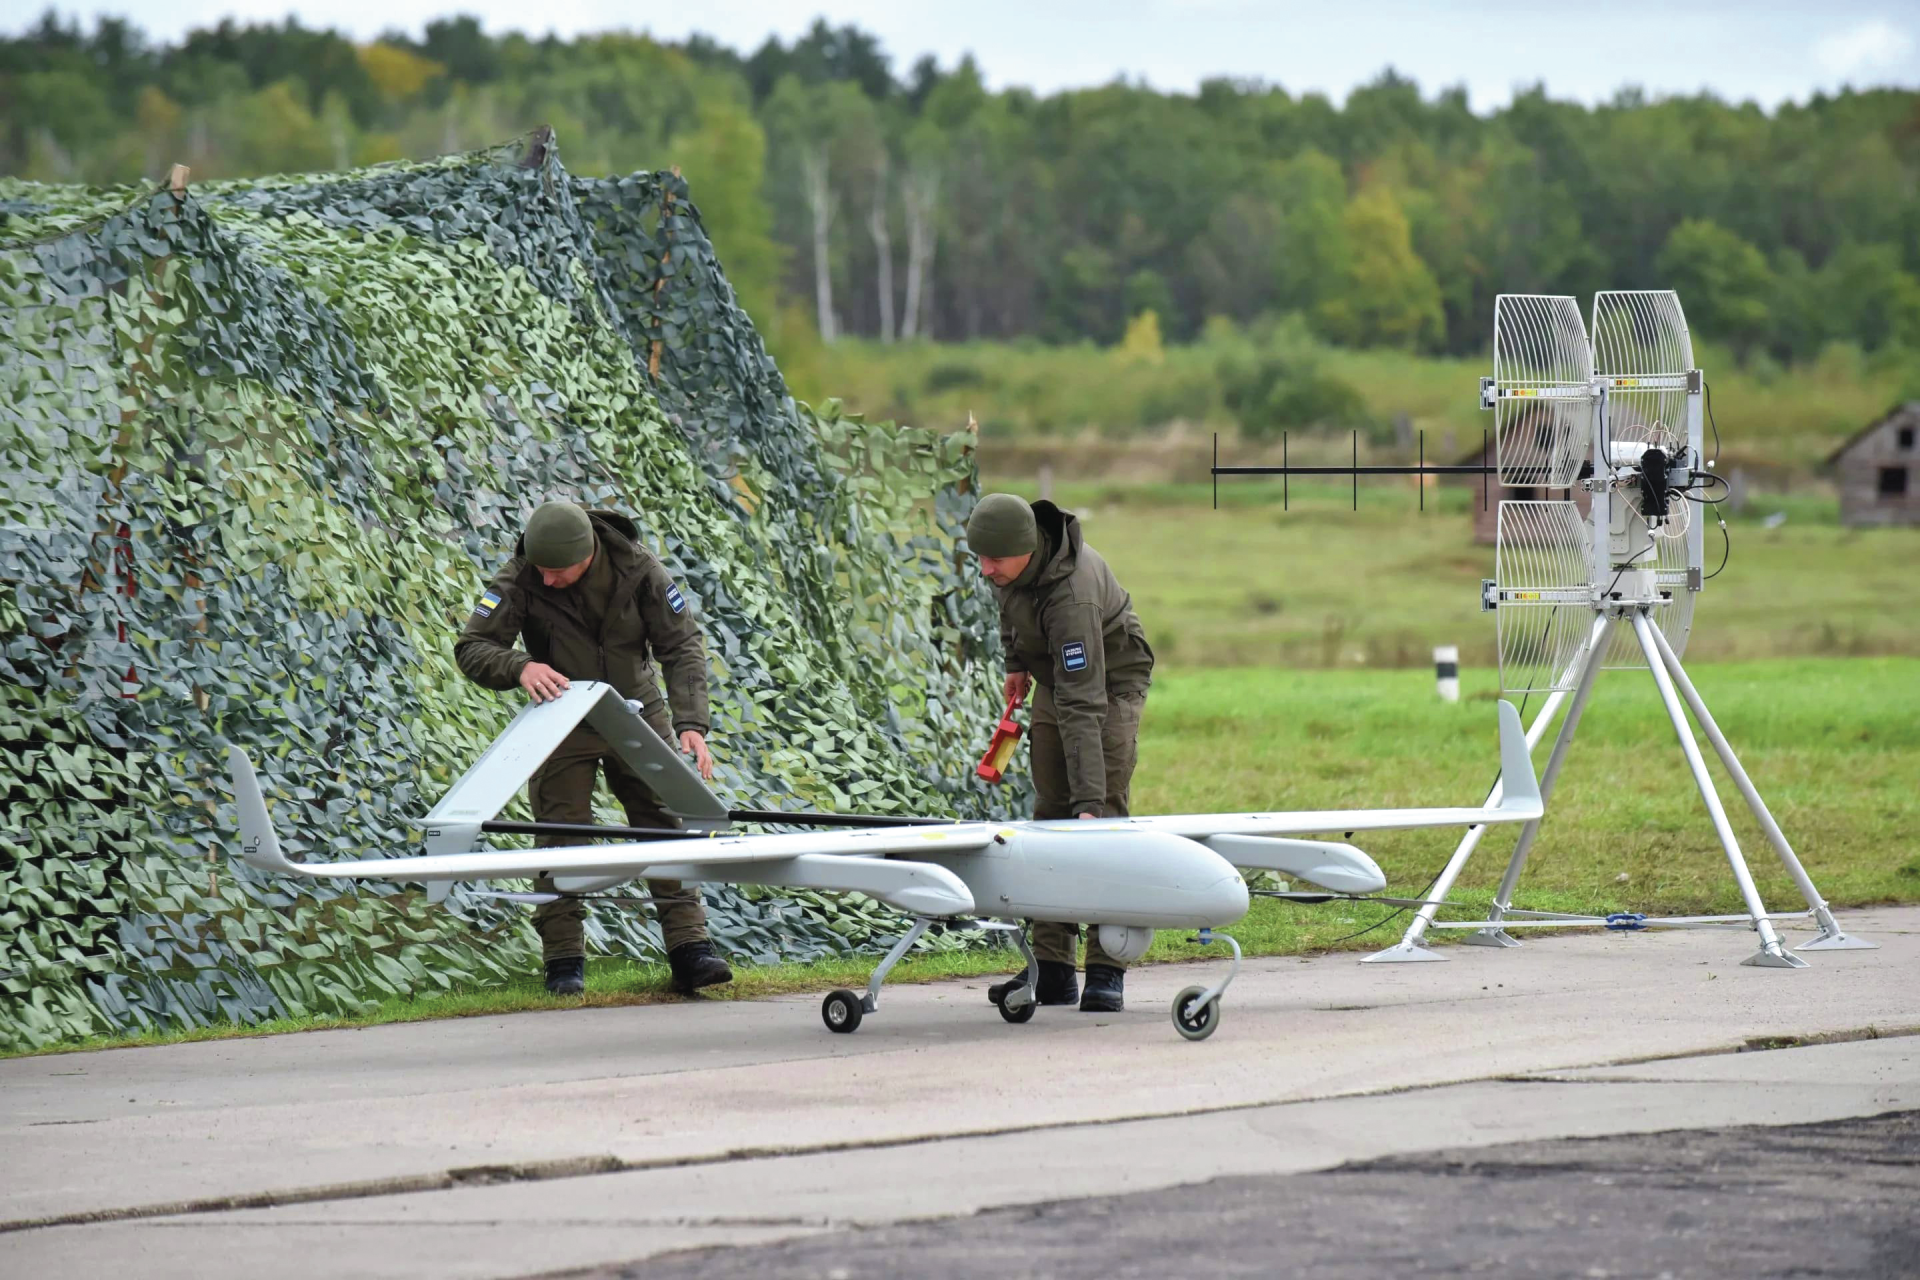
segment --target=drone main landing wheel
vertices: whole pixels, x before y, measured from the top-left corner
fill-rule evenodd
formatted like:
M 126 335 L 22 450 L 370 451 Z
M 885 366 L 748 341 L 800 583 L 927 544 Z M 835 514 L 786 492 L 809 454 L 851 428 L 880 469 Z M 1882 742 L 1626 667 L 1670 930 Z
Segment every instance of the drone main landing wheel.
M 1030 1021 L 1034 1016 L 1038 1006 L 1037 997 L 1030 988 L 1023 986 L 1014 986 L 995 1004 L 1003 1019 L 1010 1023 L 1020 1024 Z
M 822 1007 L 822 1017 L 828 1029 L 836 1033 L 850 1033 L 856 1030 L 861 1023 L 864 1011 L 860 998 L 851 991 L 841 989 L 830 992 L 825 998 Z
M 1217 1029 L 1221 1017 L 1220 1001 L 1218 996 L 1201 1004 L 1198 999 L 1205 994 L 1206 988 L 1195 986 L 1181 991 L 1172 1004 L 1172 1018 L 1175 1028 L 1182 1037 L 1193 1041 L 1204 1040 Z

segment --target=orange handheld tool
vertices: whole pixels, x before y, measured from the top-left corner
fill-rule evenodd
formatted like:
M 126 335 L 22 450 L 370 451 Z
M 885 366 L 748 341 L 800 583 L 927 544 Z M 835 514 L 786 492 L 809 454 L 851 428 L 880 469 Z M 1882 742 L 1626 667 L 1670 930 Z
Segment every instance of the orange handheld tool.
M 1009 699 L 1002 717 L 997 724 L 990 744 L 976 768 L 976 774 L 990 783 L 1001 782 L 1023 730 L 1021 724 L 1013 718 L 1021 700 L 1017 696 Z

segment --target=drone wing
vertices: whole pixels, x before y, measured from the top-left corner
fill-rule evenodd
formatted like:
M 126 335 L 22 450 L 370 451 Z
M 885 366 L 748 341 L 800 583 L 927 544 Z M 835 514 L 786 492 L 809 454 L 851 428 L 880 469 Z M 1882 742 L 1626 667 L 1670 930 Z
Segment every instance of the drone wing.
M 716 881 L 864 892 L 913 915 L 944 916 L 972 913 L 975 904 L 963 881 L 943 867 L 889 855 L 977 849 L 989 844 L 997 828 L 991 824 L 855 829 L 834 832 L 710 837 L 549 848 L 436 852 L 420 856 L 313 863 L 293 862 L 281 852 L 252 763 L 237 746 L 229 746 L 229 762 L 240 821 L 242 861 L 264 872 L 301 877 L 436 883 L 561 875 L 625 880 L 639 876 L 691 882 Z
M 1540 818 L 1545 810 L 1516 708 L 1502 699 L 1497 705 L 1502 775 L 1500 802 L 1481 806 L 1183 815 L 1134 818 L 1131 822 L 1201 841 L 1239 867 L 1284 872 L 1343 893 L 1374 893 L 1385 886 L 1385 876 L 1369 856 L 1348 843 L 1274 838 L 1330 832 L 1372 831 L 1527 822 Z

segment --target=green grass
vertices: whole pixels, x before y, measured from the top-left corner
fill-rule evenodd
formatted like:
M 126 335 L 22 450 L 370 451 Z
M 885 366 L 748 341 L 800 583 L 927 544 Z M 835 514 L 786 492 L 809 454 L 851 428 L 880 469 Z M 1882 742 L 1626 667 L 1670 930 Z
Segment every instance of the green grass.
M 1463 672 L 1463 702 L 1445 705 L 1434 696 L 1431 673 L 1218 671 L 1171 673 L 1156 684 L 1147 709 L 1135 798 L 1142 813 L 1354 805 L 1452 804 L 1477 802 L 1497 770 L 1491 675 Z M 1920 815 L 1920 659 L 1810 659 L 1696 666 L 1693 679 L 1822 890 L 1835 901 L 1857 904 L 1920 899 L 1920 854 L 1911 837 Z M 1604 673 L 1550 806 L 1521 894 L 1552 909 L 1599 910 L 1635 905 L 1682 911 L 1738 910 L 1738 896 L 1650 679 L 1643 671 Z M 1399 890 L 1418 889 L 1440 867 L 1458 832 L 1386 832 L 1363 840 Z M 1777 907 L 1794 905 L 1793 887 L 1715 763 L 1714 769 L 1762 891 Z M 1496 885 L 1517 833 L 1490 832 L 1460 886 L 1469 898 Z
M 1167 671 L 1156 681 L 1144 720 L 1133 806 L 1141 813 L 1476 802 L 1497 767 L 1492 677 L 1468 669 L 1460 704 L 1438 702 L 1429 672 L 1222 670 Z M 1920 853 L 1910 835 L 1920 821 L 1920 659 L 1782 660 L 1696 667 L 1695 680 L 1823 892 L 1837 906 L 1920 901 Z M 1604 675 L 1518 893 L 1519 906 L 1555 910 L 1738 911 L 1738 896 L 1650 682 L 1642 672 Z M 564 1007 L 628 1005 L 672 1000 L 663 967 L 595 959 L 586 997 L 548 998 L 533 976 L 506 988 L 388 1001 L 365 1015 L 348 1019 L 304 1019 L 94 1042 L 68 1048 L 164 1043 Z M 1399 925 L 1386 908 L 1355 904 L 1305 906 L 1263 901 L 1232 932 L 1250 956 L 1377 948 L 1395 939 Z M 742 999 L 864 985 L 872 960 L 741 968 L 736 982 L 711 998 Z M 1359 841 L 1388 872 L 1393 893 L 1416 894 L 1443 864 L 1457 831 L 1379 833 Z M 1790 882 L 1723 777 L 1720 784 L 1761 891 L 1777 911 L 1799 905 Z M 1004 973 L 1014 967 L 1010 952 L 933 953 L 907 960 L 891 981 L 915 982 Z M 1485 907 L 1516 839 L 1509 829 L 1488 835 L 1451 898 L 1467 908 Z M 1221 956 L 1178 933 L 1162 933 L 1148 957 L 1155 962 Z

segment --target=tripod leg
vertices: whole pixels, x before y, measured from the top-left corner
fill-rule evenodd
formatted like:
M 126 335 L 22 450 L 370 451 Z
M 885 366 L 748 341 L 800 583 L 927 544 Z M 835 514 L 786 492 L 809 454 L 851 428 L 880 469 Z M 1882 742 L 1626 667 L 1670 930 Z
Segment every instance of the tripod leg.
M 1658 651 L 1654 637 L 1657 632 L 1645 613 L 1634 613 L 1632 624 L 1689 766 L 1728 859 L 1733 874 L 1761 942 L 1761 950 L 1742 963 L 1762 967 L 1807 968 L 1807 962 L 1786 951 L 1772 925 L 1712 781 L 1665 664 Z
M 1442 962 L 1447 957 L 1424 946 L 1425 935 L 1452 886 L 1488 828 L 1483 824 L 1468 829 L 1426 895 L 1430 901 L 1420 907 L 1398 944 L 1363 958 L 1362 963 Z M 1568 695 L 1557 690 L 1549 696 L 1526 734 L 1529 751 L 1536 747 Z M 1486 800 L 1489 806 L 1499 804 L 1504 792 L 1503 777 L 1495 783 Z
M 1811 909 L 1820 932 L 1818 937 L 1794 950 L 1877 949 L 1877 944 L 1846 934 L 1834 918 L 1828 904 L 1823 899 L 1682 666 L 1676 653 L 1658 628 L 1652 628 L 1652 636 L 1671 677 L 1741 793 L 1748 806 Z
M 1597 616 L 1591 629 L 1582 668 L 1563 723 L 1540 780 L 1540 788 L 1543 804 L 1549 801 L 1604 660 L 1613 622 L 1605 616 Z M 1510 906 L 1518 881 L 1544 818 L 1524 824 L 1489 913 L 1489 919 L 1499 921 Z M 1516 947 L 1520 943 L 1503 930 L 1496 928 L 1475 930 L 1464 941 L 1469 945 Z

